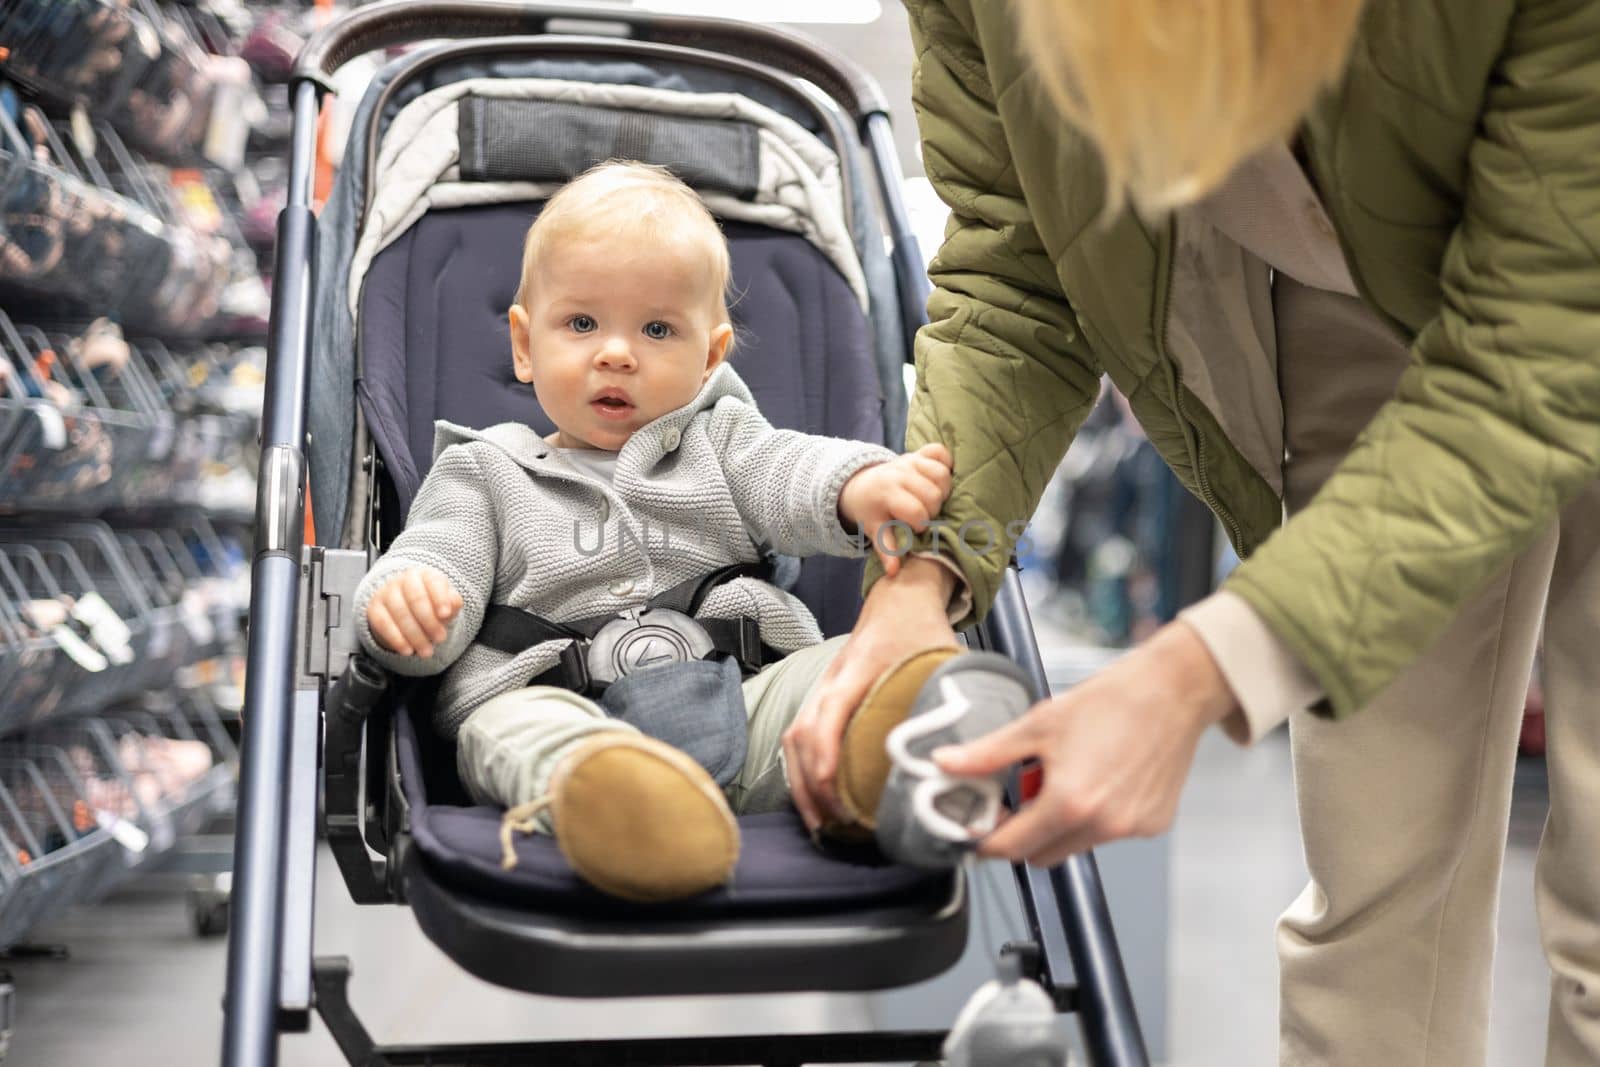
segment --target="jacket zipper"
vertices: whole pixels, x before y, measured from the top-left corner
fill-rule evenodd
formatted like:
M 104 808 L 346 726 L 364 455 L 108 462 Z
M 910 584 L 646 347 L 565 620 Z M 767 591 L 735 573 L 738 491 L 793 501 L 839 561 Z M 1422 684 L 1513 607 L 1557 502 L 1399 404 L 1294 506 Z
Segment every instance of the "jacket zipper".
M 1167 371 L 1167 375 L 1173 395 L 1174 409 L 1191 456 L 1196 482 L 1202 500 L 1224 525 L 1236 550 L 1242 547 L 1242 529 L 1229 510 L 1223 507 L 1211 487 L 1206 473 L 1203 456 L 1203 443 L 1199 431 L 1190 422 L 1183 402 L 1181 372 L 1170 354 L 1169 337 L 1171 312 L 1170 304 L 1177 251 L 1177 223 L 1175 215 L 1169 223 L 1171 242 L 1161 302 L 1160 358 Z
M 1236 549 L 1242 547 L 1242 529 L 1227 509 L 1223 507 L 1211 488 L 1206 472 L 1203 455 L 1203 441 L 1198 431 L 1189 426 L 1181 395 L 1181 383 L 1177 379 L 1174 367 L 1175 406 L 1187 432 L 1193 435 L 1193 451 L 1197 485 L 1200 490 L 1202 500 L 1222 522 L 1229 533 L 1231 542 Z

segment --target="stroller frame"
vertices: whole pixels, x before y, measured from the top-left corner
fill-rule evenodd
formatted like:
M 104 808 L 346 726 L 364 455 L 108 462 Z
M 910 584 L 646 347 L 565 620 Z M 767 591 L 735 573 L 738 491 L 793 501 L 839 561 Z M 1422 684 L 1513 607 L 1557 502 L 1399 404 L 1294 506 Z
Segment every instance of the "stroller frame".
M 839 1063 L 938 1058 L 945 1031 L 439 1046 L 377 1046 L 345 997 L 351 967 L 344 958 L 312 959 L 312 915 L 319 784 L 325 784 L 322 826 L 356 903 L 403 902 L 402 869 L 417 860 L 406 831 L 404 802 L 381 772 L 395 760 L 387 715 L 364 720 L 329 711 L 327 695 L 353 649 L 354 639 L 338 612 L 367 565 L 366 554 L 304 545 L 303 527 L 317 220 L 310 206 L 319 108 L 335 71 L 352 57 L 425 39 L 534 37 L 597 50 L 620 36 L 667 46 L 752 57 L 814 83 L 846 109 L 872 162 L 892 243 L 891 256 L 907 343 L 924 320 L 929 285 L 902 199 L 887 103 L 869 76 L 849 60 L 801 36 L 755 24 L 557 3 L 505 3 L 498 0 L 386 0 L 351 12 L 318 31 L 298 59 L 290 88 L 294 117 L 287 207 L 280 215 L 259 472 L 235 863 L 222 1062 L 228 1067 L 267 1067 L 277 1062 L 278 1033 L 306 1030 L 315 1008 L 351 1064 L 650 1065 Z M 1125 1067 L 1148 1063 L 1094 857 L 1086 853 L 1048 871 L 1014 867 L 1030 938 L 1004 946 L 1052 996 L 1060 1012 L 1076 1012 L 1092 1064 Z M 1008 573 L 989 618 L 968 634 L 968 644 L 1006 654 L 1022 665 L 1038 698 L 1049 691 L 1015 569 Z M 965 881 L 957 877 L 952 906 L 965 918 Z M 386 849 L 377 859 L 369 841 Z

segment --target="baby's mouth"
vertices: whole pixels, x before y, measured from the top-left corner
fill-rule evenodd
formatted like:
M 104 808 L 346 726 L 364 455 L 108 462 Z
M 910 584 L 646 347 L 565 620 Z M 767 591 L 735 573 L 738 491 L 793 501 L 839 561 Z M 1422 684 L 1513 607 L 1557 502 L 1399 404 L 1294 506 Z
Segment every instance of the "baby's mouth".
M 624 417 L 633 410 L 634 405 L 621 392 L 606 391 L 596 396 L 590 403 L 591 408 L 603 417 L 612 418 L 619 418 Z

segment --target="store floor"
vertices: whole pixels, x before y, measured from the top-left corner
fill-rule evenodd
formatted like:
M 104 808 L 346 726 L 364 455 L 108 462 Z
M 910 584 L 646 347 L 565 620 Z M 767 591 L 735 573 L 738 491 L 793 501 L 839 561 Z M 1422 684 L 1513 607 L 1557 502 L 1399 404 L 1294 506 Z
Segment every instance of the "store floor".
M 1302 876 L 1285 739 L 1280 735 L 1242 756 L 1220 737 L 1203 744 L 1173 839 L 1169 1063 L 1177 1067 L 1268 1067 L 1273 1061 L 1276 1002 L 1271 920 L 1300 887 Z M 69 945 L 69 960 L 15 959 L 6 964 L 17 986 L 16 1032 L 6 1067 L 74 1067 L 115 1063 L 125 1067 L 194 1067 L 217 1062 L 225 946 L 193 938 L 182 896 L 136 887 L 92 908 L 84 908 L 39 931 L 36 940 Z M 422 938 L 409 914 L 395 907 L 357 909 L 349 901 L 326 853 L 319 866 L 318 952 L 348 954 L 356 964 L 351 997 L 379 1041 L 400 1042 L 579 1038 L 603 1034 L 672 1035 L 871 1028 L 879 1017 L 904 1026 L 907 998 L 899 993 L 893 1006 L 871 998 L 822 996 L 629 1002 L 623 1011 L 600 1004 L 511 995 L 465 975 Z M 1503 898 L 1490 1064 L 1494 1067 L 1520 1067 L 1541 1062 L 1547 973 L 1538 949 L 1531 890 L 1533 855 L 1546 803 L 1543 764 L 1525 760 L 1520 767 Z M 283 1039 L 280 1061 L 287 1067 L 333 1067 L 344 1062 L 320 1024 L 310 1034 Z M 960 983 L 945 981 L 927 989 L 925 1026 L 960 1002 Z M 984 940 L 1002 940 L 1013 932 L 974 927 Z M 961 973 L 974 983 L 982 968 L 974 959 Z

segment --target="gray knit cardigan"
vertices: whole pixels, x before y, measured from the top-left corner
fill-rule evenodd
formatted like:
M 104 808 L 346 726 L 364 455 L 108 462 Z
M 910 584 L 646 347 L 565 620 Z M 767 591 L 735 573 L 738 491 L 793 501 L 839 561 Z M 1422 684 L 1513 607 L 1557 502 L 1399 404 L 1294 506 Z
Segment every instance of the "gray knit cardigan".
M 636 607 L 675 585 L 732 563 L 760 561 L 765 550 L 791 555 L 859 555 L 864 548 L 839 524 L 838 497 L 846 481 L 862 467 L 894 457 L 882 446 L 775 429 L 760 415 L 745 384 L 727 364 L 718 367 L 691 403 L 651 422 L 631 436 L 619 453 L 614 482 L 610 486 L 581 471 L 527 426 L 507 422 L 479 432 L 442 421 L 436 425 L 434 462 L 413 503 L 405 528 L 357 588 L 355 609 L 361 643 L 383 666 L 403 675 L 428 675 L 445 671 L 435 715 L 437 731 L 452 738 L 470 711 L 497 695 L 523 686 L 556 662 L 564 641 L 543 642 L 513 656 L 472 642 L 488 604 L 509 604 L 560 622 Z M 367 624 L 366 609 L 372 594 L 394 573 L 423 563 L 447 575 L 465 602 L 431 657 L 401 656 L 378 647 Z M 756 617 L 765 643 L 785 653 L 821 641 L 818 623 L 798 598 L 765 582 L 743 577 L 718 586 L 701 605 L 702 618 Z

